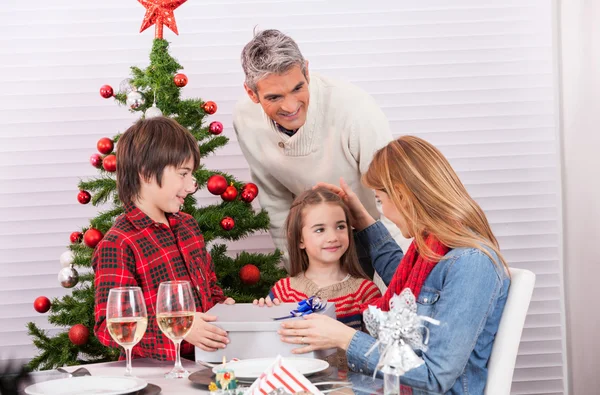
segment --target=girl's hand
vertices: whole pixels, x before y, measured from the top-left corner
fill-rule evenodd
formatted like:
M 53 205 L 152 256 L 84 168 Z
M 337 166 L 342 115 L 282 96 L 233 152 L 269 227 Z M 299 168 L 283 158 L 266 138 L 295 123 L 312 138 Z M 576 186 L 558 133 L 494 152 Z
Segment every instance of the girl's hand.
M 282 323 L 281 328 L 278 332 L 283 342 L 293 344 L 304 345 L 291 351 L 295 354 L 302 354 L 317 350 L 332 348 L 338 348 L 346 350 L 356 331 L 356 330 L 328 316 L 320 314 L 311 314 L 304 316 L 304 320 L 291 321 Z
M 281 301 L 277 298 L 272 299 L 268 296 L 264 298 L 260 298 L 259 300 L 254 299 L 253 304 L 262 307 L 266 304 L 268 307 L 272 307 L 274 305 L 280 305 Z
M 223 302 L 223 303 L 227 305 L 231 305 L 235 304 L 235 300 L 233 298 L 229 297 Z
M 339 187 L 335 185 L 322 182 L 317 183 L 313 188 L 322 187 L 326 188 L 341 197 L 348 207 L 352 216 L 352 223 L 355 229 L 359 231 L 371 225 L 377 221 L 370 215 L 356 194 L 352 190 L 344 180 L 340 177 L 340 185 Z

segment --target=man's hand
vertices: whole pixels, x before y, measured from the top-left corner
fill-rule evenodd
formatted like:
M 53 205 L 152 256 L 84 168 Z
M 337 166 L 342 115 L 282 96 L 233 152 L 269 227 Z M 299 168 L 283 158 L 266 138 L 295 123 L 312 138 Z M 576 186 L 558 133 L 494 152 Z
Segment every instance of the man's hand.
M 217 320 L 216 316 L 196 312 L 191 330 L 184 339 L 188 342 L 202 349 L 202 350 L 211 352 L 225 348 L 229 341 L 227 337 L 227 332 L 209 323 Z

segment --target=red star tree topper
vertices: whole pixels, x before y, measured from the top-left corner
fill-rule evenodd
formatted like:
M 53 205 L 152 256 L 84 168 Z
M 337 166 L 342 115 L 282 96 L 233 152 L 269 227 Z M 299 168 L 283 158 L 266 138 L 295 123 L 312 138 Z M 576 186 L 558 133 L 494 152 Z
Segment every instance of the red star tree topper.
M 163 39 L 163 25 L 165 25 L 175 33 L 178 35 L 177 27 L 173 11 L 188 0 L 138 0 L 146 9 L 146 11 L 140 31 L 140 33 L 149 27 L 155 24 L 155 38 Z

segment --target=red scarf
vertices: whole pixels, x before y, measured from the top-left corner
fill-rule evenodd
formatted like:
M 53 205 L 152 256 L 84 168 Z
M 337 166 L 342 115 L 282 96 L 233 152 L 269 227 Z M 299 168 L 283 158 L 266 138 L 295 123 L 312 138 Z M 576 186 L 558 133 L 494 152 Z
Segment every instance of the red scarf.
M 371 302 L 370 304 L 378 307 L 384 311 L 389 311 L 389 302 L 393 296 L 401 293 L 405 288 L 409 288 L 417 299 L 425 281 L 432 270 L 438 262 L 433 262 L 420 255 L 417 250 L 415 241 L 413 242 L 401 261 L 389 285 L 385 294 L 381 297 Z M 426 237 L 425 242 L 428 247 L 435 253 L 440 256 L 444 256 L 450 249 L 434 237 L 430 235 Z

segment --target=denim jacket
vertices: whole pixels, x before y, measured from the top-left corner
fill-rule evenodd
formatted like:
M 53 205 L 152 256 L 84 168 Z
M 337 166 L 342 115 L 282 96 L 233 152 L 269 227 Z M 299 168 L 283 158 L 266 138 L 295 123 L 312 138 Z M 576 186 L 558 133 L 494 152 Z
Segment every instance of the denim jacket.
M 510 281 L 502 265 L 493 263 L 491 259 L 480 250 L 472 248 L 457 248 L 448 252 L 428 276 L 417 299 L 417 314 L 440 320 L 440 326 L 423 323 L 428 327 L 430 334 L 427 352 L 417 352 L 426 363 L 401 375 L 401 383 L 413 388 L 413 393 L 484 394 L 487 377 L 487 365 L 506 299 Z M 404 253 L 380 221 L 356 234 L 358 241 L 369 253 L 373 265 L 386 284 L 390 282 Z M 351 370 L 372 375 L 380 356 L 378 349 L 365 358 L 366 353 L 377 340 L 359 330 L 353 337 L 347 350 L 348 365 Z

